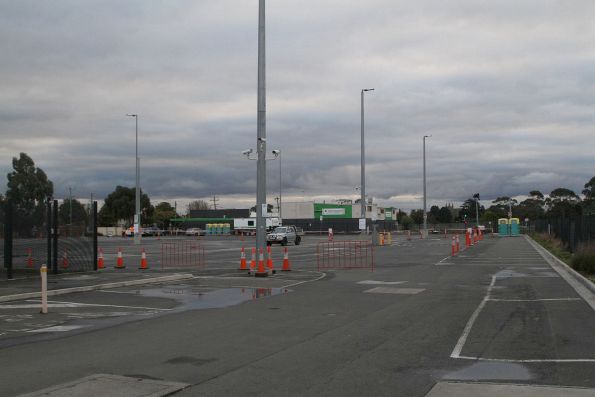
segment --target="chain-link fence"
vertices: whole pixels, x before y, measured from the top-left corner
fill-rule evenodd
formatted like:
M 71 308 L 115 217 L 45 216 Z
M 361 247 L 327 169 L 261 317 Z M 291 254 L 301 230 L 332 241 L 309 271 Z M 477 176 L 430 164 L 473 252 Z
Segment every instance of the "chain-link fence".
M 595 215 L 583 215 L 585 216 L 566 217 L 562 217 L 543 220 L 537 220 L 535 223 L 535 231 L 550 234 L 561 240 L 568 248 L 573 253 L 580 245 L 595 241 Z
M 58 214 L 58 201 L 54 200 L 39 204 L 32 210 L 26 211 L 8 201 L 2 210 L 3 231 L 2 260 L 8 278 L 12 278 L 14 273 L 20 274 L 33 273 L 37 274 L 41 265 L 45 263 L 54 274 L 60 272 L 87 271 L 96 269 L 96 204 L 93 205 L 91 213 L 87 215 L 87 219 L 81 219 L 76 223 L 60 225 Z

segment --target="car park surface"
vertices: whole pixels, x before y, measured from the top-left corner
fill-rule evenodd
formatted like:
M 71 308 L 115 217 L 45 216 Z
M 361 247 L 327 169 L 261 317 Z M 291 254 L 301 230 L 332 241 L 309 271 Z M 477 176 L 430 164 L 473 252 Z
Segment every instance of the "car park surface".
M 26 300 L 1 304 L 19 308 L 0 308 L 4 328 L 20 324 L 38 324 L 45 332 L 25 332 L 0 335 L 0 353 L 11 360 L 0 376 L 2 395 L 15 395 L 101 373 L 178 382 L 191 385 L 174 395 L 184 396 L 205 395 L 372 395 L 435 396 L 441 390 L 452 390 L 451 382 L 467 382 L 512 385 L 546 386 L 539 391 L 546 393 L 547 388 L 593 395 L 595 366 L 595 311 L 525 238 L 489 238 L 451 258 L 450 239 L 434 236 L 427 239 L 395 237 L 390 245 L 375 248 L 375 272 L 365 269 L 316 271 L 317 250 L 327 237 L 306 235 L 302 245 L 288 248 L 293 271 L 258 280 L 238 271 L 241 247 L 250 252 L 255 238 L 210 236 L 190 239 L 206 249 L 206 266 L 202 269 L 182 269 L 195 275 L 193 279 L 158 285 L 127 287 L 61 296 L 50 309 L 51 317 L 40 317 Z M 131 239 L 100 238 L 108 266 L 104 274 L 115 274 L 113 255 L 119 244 L 123 247 L 127 273 L 140 273 L 136 265 L 140 257 Z M 188 239 L 151 237 L 141 240 L 149 258 L 150 271 L 161 275 L 161 244 Z M 282 258 L 281 249 L 272 247 L 274 266 L 279 268 Z M 52 321 L 62 327 L 86 325 L 79 328 L 46 331 Z M 334 235 L 335 240 L 346 242 L 367 237 Z M 26 384 L 18 380 L 24 377 L 32 380 Z M 489 397 L 487 385 L 481 393 Z

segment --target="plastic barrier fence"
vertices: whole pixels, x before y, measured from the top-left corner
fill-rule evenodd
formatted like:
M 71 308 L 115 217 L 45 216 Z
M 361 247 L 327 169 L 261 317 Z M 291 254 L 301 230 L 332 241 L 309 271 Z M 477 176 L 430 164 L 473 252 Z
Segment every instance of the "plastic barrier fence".
M 162 269 L 181 268 L 204 269 L 206 265 L 205 250 L 197 240 L 184 240 L 182 241 L 170 242 L 162 243 L 161 248 L 161 263 Z
M 372 272 L 374 269 L 374 247 L 371 241 L 329 241 L 327 242 L 319 242 L 317 245 L 317 266 L 318 270 L 325 269 L 339 269 L 362 268 L 370 268 Z

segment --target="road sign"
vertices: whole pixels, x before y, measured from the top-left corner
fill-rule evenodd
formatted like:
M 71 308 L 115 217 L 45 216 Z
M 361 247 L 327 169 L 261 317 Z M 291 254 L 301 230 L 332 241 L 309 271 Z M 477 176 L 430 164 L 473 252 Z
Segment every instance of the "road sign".
M 365 218 L 361 218 L 360 220 L 359 218 L 359 230 L 366 230 L 366 220 Z

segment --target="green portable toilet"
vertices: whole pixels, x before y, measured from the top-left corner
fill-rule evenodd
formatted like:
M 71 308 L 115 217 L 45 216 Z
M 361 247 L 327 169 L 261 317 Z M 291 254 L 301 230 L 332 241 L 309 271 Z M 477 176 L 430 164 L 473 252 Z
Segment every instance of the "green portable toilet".
M 520 234 L 520 219 L 518 218 L 511 218 L 510 221 L 510 226 L 511 236 L 519 236 Z
M 504 237 L 508 236 L 509 234 L 509 226 L 508 219 L 506 218 L 502 218 L 498 219 L 498 230 L 499 236 Z

